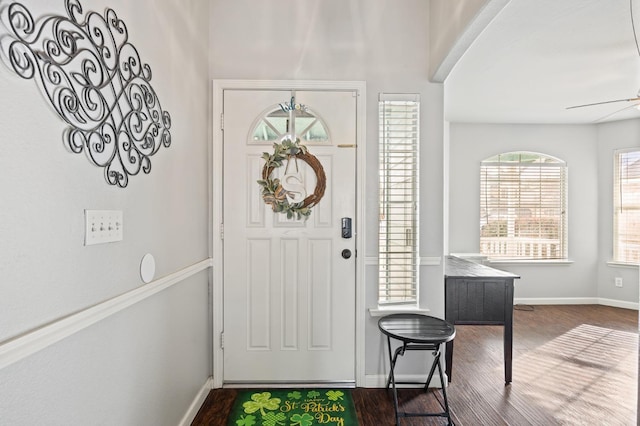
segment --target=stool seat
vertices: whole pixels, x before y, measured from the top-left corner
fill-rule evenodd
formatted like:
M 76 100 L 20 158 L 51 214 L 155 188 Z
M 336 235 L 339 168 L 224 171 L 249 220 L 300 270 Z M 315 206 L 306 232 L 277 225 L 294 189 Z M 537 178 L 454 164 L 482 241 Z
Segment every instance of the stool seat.
M 379 328 L 381 332 L 393 338 L 404 342 L 411 343 L 439 344 L 448 342 L 454 339 L 455 335 L 455 327 L 451 324 L 441 319 L 426 315 L 401 313 L 399 314 L 392 314 L 381 318 L 378 323 Z
M 386 336 L 390 363 L 390 371 L 386 386 L 387 390 L 392 385 L 396 421 L 396 425 L 400 425 L 400 417 L 446 417 L 450 426 L 452 424 L 441 363 L 441 353 L 440 348 L 442 344 L 453 340 L 456 333 L 453 325 L 441 319 L 431 316 L 408 313 L 401 313 L 382 317 L 378 322 L 379 329 Z M 413 384 L 417 382 L 400 382 L 396 381 L 394 372 L 398 356 L 403 356 L 407 350 L 423 350 L 432 351 L 434 358 L 424 389 L 427 390 L 437 367 L 438 370 L 444 402 L 438 401 L 445 411 L 438 413 L 407 413 L 399 410 L 396 384 Z M 401 344 L 393 353 L 391 345 L 391 339 L 398 340 Z

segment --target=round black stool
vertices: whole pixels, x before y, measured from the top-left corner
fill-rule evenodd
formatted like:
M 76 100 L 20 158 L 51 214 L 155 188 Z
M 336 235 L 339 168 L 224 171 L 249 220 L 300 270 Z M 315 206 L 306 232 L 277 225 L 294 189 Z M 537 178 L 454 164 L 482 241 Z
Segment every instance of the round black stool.
M 400 417 L 446 417 L 449 425 L 453 425 L 451 418 L 447 397 L 443 370 L 441 366 L 441 345 L 454 339 L 456 332 L 453 325 L 441 319 L 430 316 L 410 313 L 401 313 L 382 317 L 378 322 L 379 329 L 387 338 L 388 349 L 390 364 L 390 370 L 386 386 L 387 390 L 392 385 L 395 414 L 396 418 L 396 425 L 400 425 Z M 396 382 L 394 371 L 398 356 L 402 356 L 408 350 L 421 350 L 433 352 L 434 359 L 424 387 L 426 393 L 437 367 L 439 376 L 443 398 L 443 402 L 436 398 L 445 411 L 437 413 L 410 413 L 399 410 L 396 384 L 422 384 L 422 382 Z M 392 353 L 391 338 L 400 341 L 401 345 Z

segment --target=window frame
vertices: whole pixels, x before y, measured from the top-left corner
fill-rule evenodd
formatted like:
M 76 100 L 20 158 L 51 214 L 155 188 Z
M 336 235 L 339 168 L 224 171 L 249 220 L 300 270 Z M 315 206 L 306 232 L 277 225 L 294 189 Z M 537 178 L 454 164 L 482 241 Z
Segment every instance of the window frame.
M 544 153 L 527 151 L 510 151 L 491 156 L 480 162 L 480 195 L 479 252 L 492 262 L 529 262 L 568 261 L 568 166 L 564 160 Z M 556 194 L 553 198 L 548 195 L 550 191 Z M 490 219 L 493 214 L 498 218 Z
M 628 253 L 633 242 L 626 238 L 627 243 L 622 243 L 619 239 L 622 234 L 628 235 L 628 231 L 623 233 L 619 228 L 619 219 L 624 209 L 624 192 L 621 186 L 621 172 L 620 156 L 627 154 L 635 154 L 635 160 L 640 166 L 640 147 L 627 148 L 614 150 L 613 165 L 612 223 L 612 262 L 627 265 L 640 265 L 640 247 L 634 250 L 636 251 L 635 259 L 631 256 L 621 254 L 621 250 Z M 639 211 L 638 216 L 640 216 L 640 195 L 637 200 L 630 200 L 632 205 L 626 206 Z M 640 246 L 640 226 L 638 232 L 633 234 L 636 246 Z M 640 180 L 640 170 L 630 178 Z M 633 223 L 635 221 L 627 219 L 627 222 Z M 627 173 L 626 181 L 630 179 Z M 634 193 L 640 194 L 639 191 Z
M 419 94 L 400 94 L 380 93 L 378 107 L 379 130 L 379 202 L 378 243 L 378 306 L 406 306 L 417 307 L 419 298 L 419 192 L 420 98 Z M 391 117 L 392 109 L 401 116 Z M 404 238 L 404 248 L 409 250 L 399 249 Z M 403 178 L 411 182 L 400 182 Z M 403 198 L 409 195 L 409 201 Z M 400 231 L 404 228 L 404 237 Z M 392 169 L 396 170 L 392 177 Z

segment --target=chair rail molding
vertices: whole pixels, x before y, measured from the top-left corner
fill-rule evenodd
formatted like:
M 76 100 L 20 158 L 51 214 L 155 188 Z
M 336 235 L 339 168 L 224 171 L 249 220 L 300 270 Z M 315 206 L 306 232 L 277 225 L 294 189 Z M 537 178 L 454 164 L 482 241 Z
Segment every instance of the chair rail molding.
M 74 314 L 55 321 L 18 337 L 0 343 L 0 370 L 90 326 L 179 283 L 196 274 L 212 267 L 214 262 L 210 257 L 145 285 Z

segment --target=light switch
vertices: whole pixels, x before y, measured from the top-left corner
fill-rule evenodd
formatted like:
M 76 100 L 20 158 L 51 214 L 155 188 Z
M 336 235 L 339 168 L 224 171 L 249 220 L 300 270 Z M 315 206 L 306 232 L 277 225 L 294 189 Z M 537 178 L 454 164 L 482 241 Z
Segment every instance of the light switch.
M 120 241 L 123 239 L 123 212 L 119 210 L 85 210 L 85 246 L 91 245 Z

